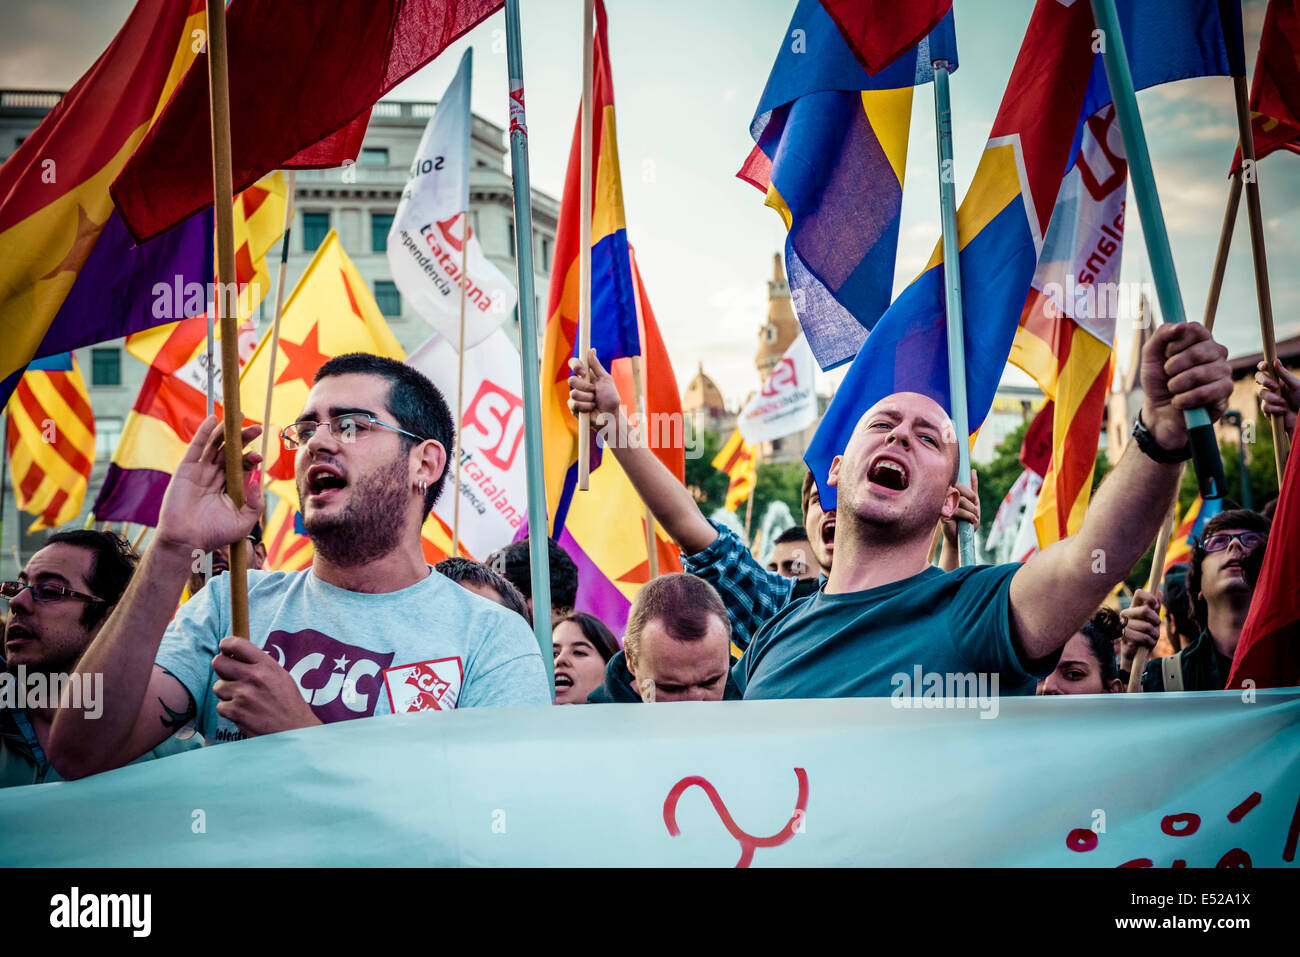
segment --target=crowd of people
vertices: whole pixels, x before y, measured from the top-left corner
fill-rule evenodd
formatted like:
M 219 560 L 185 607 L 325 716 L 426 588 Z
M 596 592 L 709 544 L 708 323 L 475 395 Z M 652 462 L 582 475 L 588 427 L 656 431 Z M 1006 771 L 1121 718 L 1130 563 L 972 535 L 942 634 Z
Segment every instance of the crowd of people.
M 806 473 L 801 492 L 802 523 L 778 537 L 765 568 L 735 532 L 703 515 L 693 495 L 643 442 L 610 449 L 659 524 L 680 549 L 683 572 L 658 576 L 636 592 L 621 639 L 598 617 L 576 610 L 579 568 L 556 542 L 549 542 L 550 609 L 533 604 L 528 540 L 506 545 L 480 562 L 454 557 L 430 568 L 421 549 L 421 527 L 446 483 L 454 424 L 444 398 L 422 373 L 400 362 L 360 353 L 336 357 L 321 366 L 300 417 L 279 436 L 293 450 L 301 514 L 316 553 L 311 568 L 296 572 L 262 570 L 260 455 L 246 451 L 243 505 L 236 507 L 225 489 L 224 434 L 216 417 L 203 423 L 168 485 L 157 527 L 142 557 L 111 531 L 83 530 L 55 534 L 0 591 L 5 598 L 4 673 L 45 676 L 64 696 L 0 706 L 0 786 L 75 778 L 201 746 L 352 718 L 459 707 L 892 695 L 894 676 L 913 672 L 996 675 L 1001 695 L 1123 693 L 1139 648 L 1156 651 L 1140 678 L 1144 693 L 1223 689 L 1253 594 L 1270 527 L 1267 515 L 1237 508 L 1209 520 L 1185 567 L 1172 569 L 1159 596 L 1141 589 L 1120 613 L 1102 605 L 1156 537 L 1189 454 L 1184 409 L 1223 413 L 1233 386 L 1226 351 L 1198 324 L 1157 328 L 1142 356 L 1143 407 L 1128 445 L 1094 497 L 1079 532 L 1018 564 L 958 566 L 958 522 L 980 523 L 976 478 L 960 476 L 953 425 L 935 400 L 912 392 L 886 396 L 866 411 L 826 477 Z M 571 362 L 570 407 L 613 436 L 633 431 L 612 379 L 592 354 Z M 1259 373 L 1262 405 L 1294 426 L 1300 383 L 1279 367 Z M 229 574 L 229 542 L 243 542 L 247 563 L 247 638 L 235 636 Z M 550 612 L 555 683 L 550 687 L 531 623 Z M 69 688 L 103 683 L 95 710 L 71 705 Z M 837 508 L 822 508 L 822 490 L 834 487 Z M 246 449 L 261 433 L 254 425 L 242 431 Z

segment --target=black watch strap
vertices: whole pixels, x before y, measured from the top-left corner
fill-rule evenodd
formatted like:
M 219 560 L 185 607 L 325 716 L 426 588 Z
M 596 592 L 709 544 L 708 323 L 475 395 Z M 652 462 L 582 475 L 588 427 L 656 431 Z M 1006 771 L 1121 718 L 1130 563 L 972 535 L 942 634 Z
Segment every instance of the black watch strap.
M 1190 460 L 1192 456 L 1192 450 L 1190 440 L 1180 449 L 1169 450 L 1160 445 L 1144 424 L 1139 410 L 1132 432 L 1133 437 L 1141 452 L 1156 462 L 1163 464 L 1178 464 Z

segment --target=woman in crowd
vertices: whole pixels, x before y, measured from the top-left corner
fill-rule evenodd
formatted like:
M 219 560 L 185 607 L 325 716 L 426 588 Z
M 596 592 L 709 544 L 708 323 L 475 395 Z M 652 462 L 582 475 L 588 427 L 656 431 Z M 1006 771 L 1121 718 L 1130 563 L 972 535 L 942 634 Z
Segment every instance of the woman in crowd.
M 1040 681 L 1037 691 L 1038 695 L 1119 693 L 1126 689 L 1119 677 L 1113 644 L 1124 631 L 1118 613 L 1109 608 L 1101 608 L 1067 643 L 1062 650 L 1057 667 L 1050 675 Z
M 587 696 L 603 683 L 606 664 L 619 650 L 617 639 L 599 619 L 587 613 L 575 612 L 566 616 L 557 623 L 553 631 L 553 640 L 556 705 L 586 703 Z

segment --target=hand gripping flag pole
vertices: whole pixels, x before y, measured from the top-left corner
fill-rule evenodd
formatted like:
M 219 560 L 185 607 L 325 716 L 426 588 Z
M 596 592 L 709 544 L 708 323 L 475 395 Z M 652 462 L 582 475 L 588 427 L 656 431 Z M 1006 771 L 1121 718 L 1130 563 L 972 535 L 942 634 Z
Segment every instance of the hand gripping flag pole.
M 510 141 L 514 207 L 520 343 L 525 420 L 525 444 L 528 487 L 529 542 L 534 630 L 553 695 L 554 681 L 551 629 L 547 506 L 543 471 L 539 360 L 536 327 L 529 170 L 518 0 L 505 0 L 510 108 Z
M 933 62 L 937 148 L 945 289 L 946 324 L 951 415 L 959 455 L 958 480 L 968 481 L 971 472 L 960 265 L 954 182 L 948 62 L 944 59 Z M 973 524 L 958 520 L 959 563 L 964 567 L 976 563 Z
M 223 0 L 207 0 L 206 9 L 208 30 L 210 102 L 218 271 L 215 301 L 221 336 L 226 491 L 237 511 L 244 505 L 242 419 L 240 400 L 236 296 L 227 294 L 227 288 L 237 289 L 233 227 L 233 197 L 225 6 Z M 246 552 L 241 542 L 231 543 L 229 561 L 232 635 L 249 638 Z
M 1103 61 L 1128 159 L 1130 177 L 1138 207 L 1161 310 L 1166 322 L 1185 322 L 1185 313 L 1149 154 L 1137 106 L 1131 72 L 1113 0 L 1091 0 L 1096 25 L 1101 31 Z M 1184 411 L 1202 500 L 1217 499 L 1224 495 L 1225 479 L 1213 427 L 1205 409 L 1193 409 Z

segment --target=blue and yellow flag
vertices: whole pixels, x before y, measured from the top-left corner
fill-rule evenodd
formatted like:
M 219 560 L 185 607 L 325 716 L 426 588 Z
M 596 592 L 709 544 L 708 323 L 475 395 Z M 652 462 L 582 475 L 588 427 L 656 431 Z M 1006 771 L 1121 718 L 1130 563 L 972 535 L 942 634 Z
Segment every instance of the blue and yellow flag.
M 155 283 L 212 282 L 212 220 L 210 212 L 187 220 L 165 234 L 138 246 L 131 240 L 109 196 L 109 185 L 148 131 L 197 53 L 196 37 L 206 31 L 203 0 L 139 0 L 115 40 L 0 168 L 0 391 L 0 401 L 7 399 L 30 360 L 65 353 L 76 347 L 107 341 L 184 315 L 156 315 Z
M 738 176 L 767 193 L 765 202 L 782 216 L 788 230 L 785 255 L 793 305 L 820 367 L 826 370 L 853 359 L 891 299 L 914 86 L 933 80 L 933 60 L 947 59 L 951 70 L 958 66 L 954 22 L 951 11 L 917 45 L 873 76 L 864 69 L 818 0 L 800 0 L 750 127 L 756 146 Z
M 964 345 L 969 428 L 973 434 L 985 419 L 1008 358 L 1062 182 L 1077 160 L 1087 119 L 1112 102 L 1100 53 L 1094 53 L 1094 21 L 1089 4 L 1038 0 L 979 165 L 956 217 L 963 289 Z M 883 396 L 905 391 L 921 393 L 951 410 L 942 247 L 938 245 L 921 275 L 898 296 L 869 336 L 832 401 L 804 458 L 819 483 L 823 508 L 835 508 L 836 489 L 825 485 L 832 459 L 844 450 L 861 415 Z M 1220 7 L 1240 18 L 1237 0 L 1120 0 L 1117 6 L 1135 87 L 1140 89 L 1172 80 L 1230 73 L 1230 61 Z

